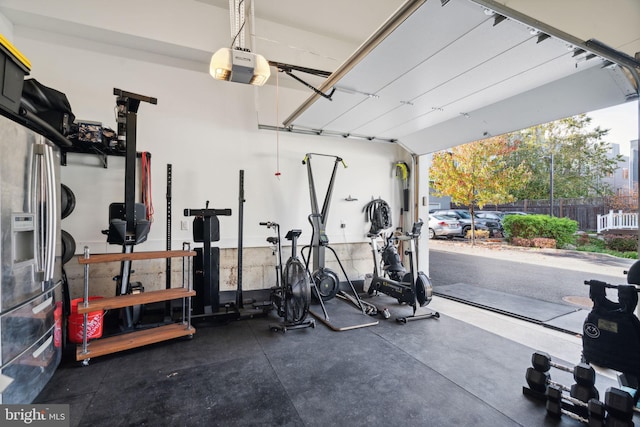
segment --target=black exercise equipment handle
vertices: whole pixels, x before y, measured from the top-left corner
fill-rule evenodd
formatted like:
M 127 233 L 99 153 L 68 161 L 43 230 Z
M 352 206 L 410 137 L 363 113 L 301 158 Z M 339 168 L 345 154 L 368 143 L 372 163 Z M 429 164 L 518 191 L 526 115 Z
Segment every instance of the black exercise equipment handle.
M 302 164 L 305 165 L 312 155 L 317 156 L 322 156 L 326 157 L 335 158 L 337 162 L 341 162 L 344 168 L 348 167 L 342 158 L 338 156 L 319 153 L 306 153 L 306 154 L 302 161 Z
M 602 281 L 596 280 L 585 280 L 584 283 L 586 285 L 593 285 L 602 286 L 606 288 L 617 289 L 621 285 L 612 285 L 608 283 Z M 640 289 L 635 289 L 639 292 L 640 292 Z
M 268 228 L 277 227 L 278 225 L 278 224 L 274 222 L 269 221 L 267 222 L 260 222 L 259 225 L 262 226 L 266 226 Z
M 232 209 L 184 209 L 184 216 L 200 216 L 204 217 L 217 216 L 232 216 Z
M 157 98 L 142 95 L 131 92 L 125 91 L 114 87 L 113 91 L 113 95 L 123 98 L 126 98 L 137 101 L 138 105 L 140 101 L 147 102 L 154 105 L 157 105 Z M 137 111 L 137 105 L 136 108 Z

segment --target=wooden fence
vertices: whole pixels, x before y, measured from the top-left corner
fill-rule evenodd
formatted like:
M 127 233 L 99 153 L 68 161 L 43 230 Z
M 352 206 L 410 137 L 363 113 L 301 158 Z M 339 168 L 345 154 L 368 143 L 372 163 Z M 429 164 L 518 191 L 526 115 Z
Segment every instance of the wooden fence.
M 602 215 L 606 214 L 612 209 L 609 198 L 603 197 L 595 197 L 593 198 L 567 199 L 558 199 L 554 200 L 554 208 L 553 215 L 559 217 L 566 217 L 578 221 L 578 229 L 586 231 L 596 231 L 598 226 L 598 215 Z M 549 199 L 544 200 L 523 200 L 513 203 L 501 205 L 485 205 L 483 210 L 512 211 L 519 211 L 528 213 L 543 214 L 549 214 Z

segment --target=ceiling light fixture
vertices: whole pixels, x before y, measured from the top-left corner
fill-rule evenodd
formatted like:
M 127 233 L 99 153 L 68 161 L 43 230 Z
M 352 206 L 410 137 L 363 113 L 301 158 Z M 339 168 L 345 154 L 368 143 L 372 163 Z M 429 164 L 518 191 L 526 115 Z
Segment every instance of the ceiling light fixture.
M 211 59 L 209 73 L 216 79 L 260 86 L 264 85 L 270 76 L 270 69 L 268 61 L 261 55 L 253 53 L 247 48 L 245 48 L 245 25 L 247 20 L 245 10 L 245 0 L 229 0 L 231 32 L 232 39 L 231 48 L 221 48 L 214 53 Z M 253 14 L 253 0 L 251 1 L 251 10 Z

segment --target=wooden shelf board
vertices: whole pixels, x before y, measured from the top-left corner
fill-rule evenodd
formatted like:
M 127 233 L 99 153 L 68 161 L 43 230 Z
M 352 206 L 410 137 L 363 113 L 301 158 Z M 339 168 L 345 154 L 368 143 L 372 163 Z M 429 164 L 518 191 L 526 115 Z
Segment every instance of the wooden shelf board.
M 77 308 L 77 313 L 82 314 L 102 310 L 107 310 L 138 305 L 189 297 L 197 295 L 194 290 L 189 291 L 187 288 L 170 288 L 172 289 L 143 292 L 135 294 L 129 294 L 112 297 L 90 300 L 86 308 L 83 302 L 79 302 Z
M 180 257 L 189 257 L 197 255 L 195 251 L 173 250 L 175 251 L 156 251 L 140 252 L 124 253 L 102 254 L 98 254 L 90 255 L 88 259 L 81 255 L 77 257 L 80 264 L 90 264 L 111 262 L 156 259 Z
M 87 353 L 83 353 L 82 345 L 78 345 L 76 353 L 76 360 L 78 361 L 139 347 L 184 336 L 195 335 L 196 329 L 187 324 L 177 323 L 123 334 L 94 340 L 88 343 Z

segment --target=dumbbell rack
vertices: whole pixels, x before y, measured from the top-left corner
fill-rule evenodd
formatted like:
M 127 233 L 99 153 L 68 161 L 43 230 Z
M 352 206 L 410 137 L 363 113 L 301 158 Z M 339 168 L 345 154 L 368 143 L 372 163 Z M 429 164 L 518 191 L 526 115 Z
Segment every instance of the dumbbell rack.
M 640 409 L 636 408 L 634 399 L 630 394 L 623 390 L 611 387 L 606 390 L 604 402 L 600 401 L 597 389 L 595 387 L 595 372 L 589 364 L 581 363 L 572 368 L 553 362 L 547 353 L 535 352 L 532 356 L 532 367 L 527 368 L 526 378 L 528 386 L 523 386 L 523 394 L 545 402 L 548 415 L 559 418 L 563 415 L 587 424 L 591 427 L 605 426 L 613 426 L 634 427 L 633 418 L 635 412 L 640 412 Z M 576 383 L 571 388 L 551 380 L 549 372 L 551 367 L 568 372 L 572 372 Z M 569 391 L 570 395 L 565 395 L 562 391 Z
M 83 331 L 83 343 L 77 347 L 76 359 L 86 365 L 91 357 L 96 357 L 184 336 L 193 336 L 197 330 L 191 325 L 191 302 L 190 297 L 196 294 L 192 288 L 189 271 L 191 267 L 191 259 L 196 253 L 190 250 L 170 251 L 158 251 L 129 253 L 89 255 L 89 249 L 85 247 L 84 255 L 77 258 L 84 267 L 84 304 L 78 304 L 78 314 L 84 314 Z M 89 301 L 89 264 L 169 258 L 183 257 L 183 282 L 181 287 L 118 296 Z M 168 324 L 118 335 L 93 340 L 89 343 L 87 337 L 87 316 L 90 312 L 128 307 L 135 305 L 174 300 L 182 299 L 183 313 L 181 322 Z

